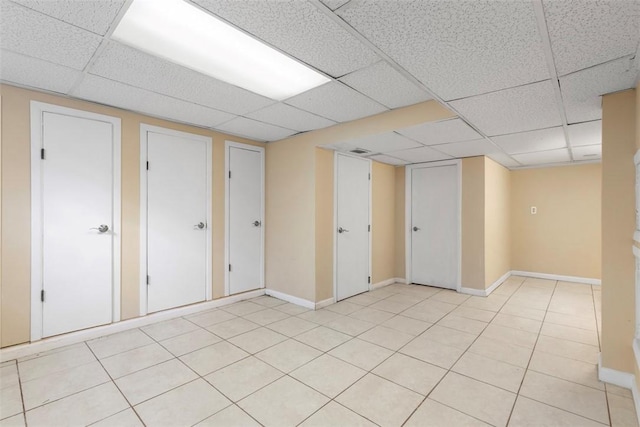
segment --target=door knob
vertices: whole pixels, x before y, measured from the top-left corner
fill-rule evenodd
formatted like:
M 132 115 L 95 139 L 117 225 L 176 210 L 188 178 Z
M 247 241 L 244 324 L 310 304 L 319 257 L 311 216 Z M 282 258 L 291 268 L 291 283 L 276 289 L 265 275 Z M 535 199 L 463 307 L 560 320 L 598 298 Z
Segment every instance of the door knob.
M 261 225 L 261 221 L 256 220 L 256 222 L 255 220 L 252 224 L 256 227 L 260 227 Z
M 416 226 L 414 226 L 413 229 L 414 232 L 416 232 L 420 230 L 420 228 Z
M 344 233 L 349 232 L 349 230 L 342 227 L 339 227 L 338 229 L 338 233 Z
M 109 230 L 109 226 L 105 224 L 103 224 L 98 227 L 94 227 L 89 229 L 92 230 L 97 230 L 101 233 L 104 233 L 108 231 Z
M 194 230 L 195 228 L 200 229 L 204 229 L 206 226 L 206 224 L 202 222 L 200 222 L 194 226 Z

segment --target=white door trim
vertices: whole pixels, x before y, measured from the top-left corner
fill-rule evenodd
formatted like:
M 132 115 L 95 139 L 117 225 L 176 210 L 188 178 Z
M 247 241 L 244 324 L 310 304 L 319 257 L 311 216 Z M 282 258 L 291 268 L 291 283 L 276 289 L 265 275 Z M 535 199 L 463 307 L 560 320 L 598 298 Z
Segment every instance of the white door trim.
M 261 192 L 260 213 L 262 226 L 261 227 L 261 239 L 262 243 L 260 261 L 260 284 L 259 289 L 265 288 L 265 193 L 265 148 L 226 140 L 225 143 L 225 248 L 224 255 L 225 259 L 224 270 L 225 297 L 230 295 L 229 267 L 230 238 L 229 240 L 230 230 L 230 181 L 229 177 L 230 167 L 230 148 L 237 148 L 259 152 L 261 157 Z
M 372 235 L 373 231 L 372 214 L 372 160 L 358 156 L 352 155 L 345 153 L 334 151 L 333 178 L 334 183 L 333 194 L 333 228 L 332 232 L 333 240 L 333 301 L 338 302 L 337 283 L 337 236 L 336 236 L 338 225 L 338 205 L 337 201 L 338 195 L 338 156 L 351 157 L 368 161 L 369 165 L 369 198 L 368 223 L 371 227 L 368 236 L 369 266 L 368 270 L 369 282 L 369 290 L 373 290 L 372 283 Z
M 206 219 L 207 227 L 205 231 L 206 235 L 206 271 L 205 275 L 206 297 L 207 301 L 212 299 L 212 178 L 212 138 L 204 136 L 141 123 L 140 128 L 140 250 L 140 275 L 139 280 L 140 316 L 145 316 L 148 312 L 147 277 L 148 272 L 147 243 L 148 223 L 147 219 L 148 201 L 147 163 L 148 159 L 148 132 L 152 132 L 206 142 L 206 180 L 207 208 Z
M 407 283 L 412 283 L 412 234 L 411 230 L 412 226 L 412 220 L 411 216 L 412 210 L 412 169 L 446 166 L 452 165 L 457 167 L 458 191 L 458 236 L 455 237 L 458 243 L 457 248 L 457 272 L 456 289 L 459 293 L 461 289 L 461 280 L 462 224 L 461 222 L 462 218 L 461 212 L 462 208 L 462 166 L 460 159 L 449 160 L 425 163 L 407 165 L 405 168 L 405 275 Z
M 113 125 L 113 215 L 112 222 L 113 226 L 112 273 L 113 278 L 112 291 L 113 304 L 112 311 L 112 323 L 120 320 L 121 303 L 120 299 L 121 291 L 121 197 L 121 120 L 115 117 L 73 109 L 35 101 L 31 101 L 30 111 L 31 119 L 31 335 L 31 341 L 36 341 L 42 339 L 43 319 L 41 293 L 43 283 L 42 258 L 43 233 L 42 224 L 43 219 L 42 202 L 42 167 L 41 150 L 43 142 L 43 113 L 47 112 L 105 122 Z

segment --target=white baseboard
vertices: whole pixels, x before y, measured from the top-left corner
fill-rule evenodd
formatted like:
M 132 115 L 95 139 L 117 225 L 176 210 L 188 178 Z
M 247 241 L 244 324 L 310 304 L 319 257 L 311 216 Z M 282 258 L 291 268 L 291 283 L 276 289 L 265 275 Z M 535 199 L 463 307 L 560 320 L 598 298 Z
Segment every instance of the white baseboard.
M 635 381 L 634 380 L 632 386 L 631 390 L 637 417 L 638 423 L 639 426 L 640 424 L 640 393 L 638 389 Z
M 406 281 L 405 279 L 397 278 L 392 278 L 372 284 L 369 286 L 369 290 L 373 290 L 381 288 L 396 283 L 405 283 Z
M 299 306 L 313 310 L 316 308 L 315 302 L 311 301 L 301 298 L 297 297 L 278 291 L 271 289 L 266 289 L 265 291 L 267 295 L 292 303 Z
M 19 358 L 74 344 L 128 330 L 145 326 L 154 323 L 204 311 L 228 305 L 240 301 L 257 297 L 266 294 L 264 289 L 256 290 L 182 307 L 167 310 L 106 325 L 43 339 L 41 340 L 0 349 L 0 362 Z
M 601 285 L 601 280 L 599 279 L 560 275 L 534 272 L 520 271 L 512 270 L 511 274 L 515 276 L 520 276 L 536 278 L 552 280 L 571 282 L 593 285 Z
M 488 296 L 485 290 L 478 289 L 466 287 L 461 287 L 459 290 L 460 293 L 476 296 L 480 296 L 484 297 Z
M 608 383 L 624 388 L 631 390 L 635 384 L 635 379 L 633 374 L 616 370 L 615 369 L 607 368 L 602 366 L 601 357 L 600 353 L 598 360 L 598 376 L 599 380 Z
M 460 293 L 472 295 L 477 296 L 481 296 L 485 297 L 488 296 L 513 274 L 509 271 L 499 278 L 491 285 L 487 288 L 483 290 L 482 289 L 478 289 L 465 287 L 461 287 L 459 291 Z
M 335 299 L 332 297 L 315 303 L 315 309 L 317 310 L 333 304 L 335 303 Z

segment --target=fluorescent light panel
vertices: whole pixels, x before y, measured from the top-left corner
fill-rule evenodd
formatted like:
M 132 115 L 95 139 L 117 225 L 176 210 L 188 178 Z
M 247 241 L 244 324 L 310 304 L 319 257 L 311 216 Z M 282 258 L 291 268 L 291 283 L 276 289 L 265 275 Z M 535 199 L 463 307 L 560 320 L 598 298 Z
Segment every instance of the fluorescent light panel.
M 113 34 L 112 38 L 125 44 L 229 83 L 276 100 L 283 100 L 328 82 L 328 78 L 317 72 L 192 5 L 182 0 L 135 0 L 124 15 Z

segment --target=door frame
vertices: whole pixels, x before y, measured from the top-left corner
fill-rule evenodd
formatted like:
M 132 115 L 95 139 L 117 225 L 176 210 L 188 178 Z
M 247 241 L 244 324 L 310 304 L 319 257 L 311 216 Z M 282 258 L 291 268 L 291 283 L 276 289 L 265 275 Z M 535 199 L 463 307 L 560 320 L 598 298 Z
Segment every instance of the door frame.
M 231 148 L 236 148 L 254 151 L 260 153 L 261 161 L 261 213 L 261 235 L 260 278 L 259 289 L 265 288 L 265 192 L 265 150 L 263 147 L 226 140 L 225 143 L 225 230 L 224 271 L 224 276 L 225 296 L 230 296 L 230 277 L 229 273 L 230 253 L 230 157 Z
M 212 156 L 213 150 L 211 137 L 179 131 L 167 128 L 140 123 L 140 162 L 139 166 L 140 178 L 140 246 L 139 305 L 140 316 L 148 315 L 148 287 L 147 283 L 148 267 L 148 256 L 147 252 L 148 238 L 148 188 L 147 175 L 148 147 L 148 132 L 160 133 L 171 136 L 192 139 L 206 143 L 206 195 L 207 199 L 206 220 L 207 226 L 205 230 L 206 250 L 205 258 L 206 262 L 205 281 L 205 301 L 212 300 L 212 227 L 213 223 L 212 212 Z
M 51 113 L 104 122 L 112 125 L 113 160 L 112 183 L 113 187 L 112 200 L 113 215 L 112 220 L 112 319 L 111 323 L 121 320 L 121 210 L 121 119 L 116 117 L 74 109 L 37 101 L 30 101 L 31 159 L 31 260 L 31 315 L 30 338 L 32 342 L 42 339 L 43 329 L 43 308 L 41 300 L 41 292 L 43 288 L 43 217 L 42 168 L 41 149 L 43 145 L 44 113 Z
M 460 293 L 461 287 L 462 265 L 461 261 L 462 251 L 462 163 L 460 159 L 449 160 L 424 163 L 413 164 L 405 166 L 405 278 L 407 283 L 412 283 L 412 202 L 412 171 L 415 169 L 448 166 L 455 166 L 457 170 L 457 183 L 458 195 L 457 199 L 458 235 L 455 237 L 457 241 L 457 268 L 456 291 Z
M 353 155 L 342 152 L 334 151 L 333 180 L 334 178 L 333 189 L 333 234 L 332 232 L 333 240 L 333 302 L 338 302 L 338 293 L 337 270 L 338 256 L 337 252 L 338 248 L 337 236 L 338 218 L 338 160 L 339 156 L 350 157 L 369 162 L 369 172 L 368 198 L 369 202 L 368 211 L 368 223 L 371 228 L 368 234 L 368 275 L 370 279 L 368 285 L 368 290 L 371 291 L 373 286 L 372 269 L 372 236 L 373 232 L 372 213 L 372 160 L 367 158 Z

